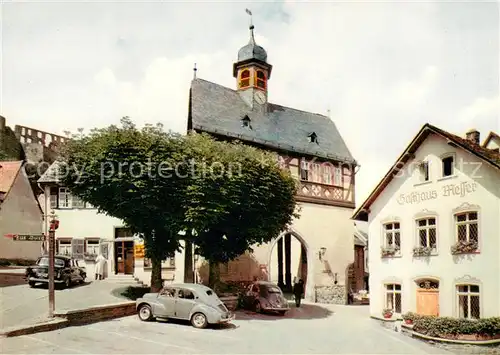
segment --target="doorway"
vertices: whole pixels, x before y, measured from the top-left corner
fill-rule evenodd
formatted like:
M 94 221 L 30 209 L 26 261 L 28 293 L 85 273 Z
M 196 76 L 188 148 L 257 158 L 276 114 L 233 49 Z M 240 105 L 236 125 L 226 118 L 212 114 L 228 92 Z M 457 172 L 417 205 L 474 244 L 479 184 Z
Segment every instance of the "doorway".
M 417 280 L 416 301 L 416 313 L 422 315 L 439 316 L 439 282 L 435 280 Z
M 275 283 L 282 289 L 284 293 L 288 293 L 292 292 L 294 282 L 302 279 L 304 283 L 304 289 L 306 288 L 308 271 L 308 266 L 307 249 L 300 239 L 289 233 L 280 237 L 273 246 L 271 253 L 270 263 L 272 266 L 270 269 L 270 280 Z
M 134 241 L 115 241 L 115 263 L 116 267 L 115 269 L 117 273 L 124 274 L 134 274 Z

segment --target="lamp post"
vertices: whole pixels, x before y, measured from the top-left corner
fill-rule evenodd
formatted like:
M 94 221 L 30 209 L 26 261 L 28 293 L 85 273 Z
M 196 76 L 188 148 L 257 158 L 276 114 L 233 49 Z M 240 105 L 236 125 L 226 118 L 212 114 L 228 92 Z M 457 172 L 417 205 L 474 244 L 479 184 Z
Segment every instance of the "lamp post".
M 59 226 L 59 222 L 56 215 L 52 210 L 49 216 L 49 230 L 48 234 L 49 238 L 48 244 L 49 258 L 49 265 L 48 276 L 49 282 L 48 286 L 49 296 L 49 318 L 53 318 L 55 309 L 55 299 L 54 274 L 55 252 L 55 231 Z

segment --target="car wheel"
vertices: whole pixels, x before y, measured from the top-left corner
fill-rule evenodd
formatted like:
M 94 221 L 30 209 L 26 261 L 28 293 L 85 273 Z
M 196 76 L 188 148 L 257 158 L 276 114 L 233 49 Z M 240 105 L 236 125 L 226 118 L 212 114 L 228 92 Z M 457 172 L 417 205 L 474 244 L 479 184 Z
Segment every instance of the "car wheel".
M 285 315 L 287 311 L 279 311 L 279 313 L 278 311 L 279 315 L 284 316 Z
M 70 277 L 67 277 L 64 281 L 64 288 L 70 288 L 71 286 L 71 281 Z
M 200 312 L 193 314 L 193 316 L 191 318 L 191 323 L 195 328 L 202 329 L 207 327 L 208 323 L 206 316 L 202 313 L 199 313 Z
M 260 313 L 262 312 L 262 308 L 260 302 L 258 301 L 256 301 L 254 305 L 254 310 L 256 313 Z
M 138 315 L 141 321 L 150 321 L 153 319 L 153 315 L 152 310 L 150 306 L 146 304 L 144 304 L 140 306 L 138 310 Z
M 32 289 L 35 285 L 35 282 L 31 281 L 29 281 L 28 284 Z
M 80 281 L 81 284 L 85 283 L 86 275 L 84 272 L 81 276 L 82 279 Z

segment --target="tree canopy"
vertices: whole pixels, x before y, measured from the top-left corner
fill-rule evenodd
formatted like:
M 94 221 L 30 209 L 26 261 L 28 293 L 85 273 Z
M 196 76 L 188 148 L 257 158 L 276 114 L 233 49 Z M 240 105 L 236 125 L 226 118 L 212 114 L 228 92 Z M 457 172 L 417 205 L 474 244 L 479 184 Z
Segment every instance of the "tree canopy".
M 88 135 L 81 132 L 68 142 L 62 154 L 63 164 L 61 169 L 62 183 L 74 193 L 106 214 L 121 219 L 136 233 L 144 238 L 147 257 L 151 258 L 153 266 L 151 284 L 154 289 L 161 287 L 161 261 L 170 256 L 180 249 L 180 237 L 195 243 L 197 252 L 211 263 L 211 285 L 215 280 L 213 272 L 217 264 L 231 260 L 251 249 L 252 245 L 268 242 L 279 235 L 296 216 L 296 184 L 290 173 L 279 167 L 277 155 L 236 142 L 218 141 L 205 134 L 190 134 L 184 136 L 164 131 L 161 125 L 148 125 L 140 130 L 126 116 L 119 127 L 115 126 L 92 130 Z M 180 231 L 188 231 L 185 237 L 180 236 Z

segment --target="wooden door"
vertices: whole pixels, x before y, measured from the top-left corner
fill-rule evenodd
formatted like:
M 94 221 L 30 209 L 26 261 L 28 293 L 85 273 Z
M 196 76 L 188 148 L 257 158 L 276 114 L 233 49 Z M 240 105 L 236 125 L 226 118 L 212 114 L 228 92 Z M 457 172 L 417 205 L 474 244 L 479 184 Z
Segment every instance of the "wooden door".
M 124 273 L 125 271 L 125 259 L 124 242 L 119 241 L 121 242 L 115 242 L 115 254 L 116 272 L 119 273 Z
M 125 260 L 124 273 L 127 274 L 133 274 L 134 272 L 134 265 L 135 261 L 134 254 L 134 243 L 135 242 L 131 241 L 129 242 L 125 242 L 124 246 L 125 254 Z
M 430 315 L 439 316 L 439 290 L 435 289 L 417 289 L 417 313 L 421 315 Z

